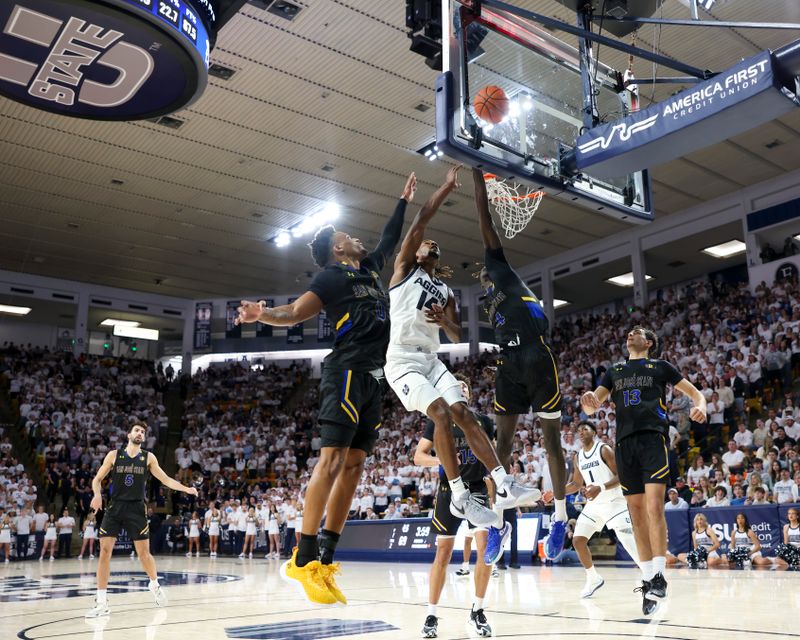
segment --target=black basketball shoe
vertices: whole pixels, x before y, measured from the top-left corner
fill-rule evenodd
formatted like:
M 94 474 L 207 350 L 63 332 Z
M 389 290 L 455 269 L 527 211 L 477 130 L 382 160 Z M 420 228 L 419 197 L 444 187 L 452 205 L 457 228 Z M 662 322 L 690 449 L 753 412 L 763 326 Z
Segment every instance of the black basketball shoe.
M 642 586 L 634 589 L 634 592 L 641 592 L 643 597 L 642 606 L 642 613 L 647 616 L 653 614 L 656 610 L 658 606 L 658 601 L 648 598 L 648 593 L 651 587 L 651 583 L 643 580 L 642 582 Z
M 478 609 L 476 610 L 473 608 L 470 614 L 470 618 L 468 624 L 480 637 L 488 637 L 492 636 L 492 630 L 488 622 L 483 609 Z
M 438 618 L 433 615 L 427 615 L 423 628 L 422 633 L 423 638 L 438 638 Z
M 648 596 L 657 599 L 664 599 L 667 594 L 667 582 L 661 572 L 657 572 L 650 582 L 650 587 L 648 591 Z

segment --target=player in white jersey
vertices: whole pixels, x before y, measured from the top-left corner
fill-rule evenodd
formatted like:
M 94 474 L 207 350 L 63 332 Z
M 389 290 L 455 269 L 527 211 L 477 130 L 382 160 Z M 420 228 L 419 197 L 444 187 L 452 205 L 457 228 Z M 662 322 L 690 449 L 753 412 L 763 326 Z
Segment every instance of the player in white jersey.
M 606 526 L 615 531 L 618 540 L 635 562 L 639 562 L 629 511 L 618 479 L 614 450 L 596 438 L 596 429 L 589 421 L 582 421 L 578 427 L 578 435 L 583 446 L 573 457 L 573 476 L 566 486 L 566 495 L 580 491 L 587 497 L 587 502 L 577 521 L 572 544 L 586 572 L 586 583 L 581 593 L 582 598 L 591 597 L 605 582 L 594 567 L 587 541 Z
M 439 329 L 443 329 L 450 340 L 455 343 L 460 341 L 461 328 L 456 315 L 456 305 L 452 291 L 440 278 L 449 276 L 449 270 L 439 266 L 440 248 L 434 240 L 423 240 L 426 227 L 448 194 L 457 187 L 458 165 L 449 170 L 446 181 L 430 198 L 415 217 L 403 241 L 394 265 L 394 270 L 390 284 L 390 340 L 385 368 L 386 379 L 408 411 L 419 411 L 428 415 L 435 424 L 434 445 L 452 490 L 450 508 L 453 515 L 466 519 L 477 527 L 496 523 L 496 515 L 479 501 L 470 499 L 469 491 L 461 479 L 452 428 L 453 421 L 461 428 L 475 457 L 488 468 L 497 487 L 496 505 L 505 508 L 535 503 L 541 496 L 540 490 L 519 485 L 503 468 L 492 445 L 478 420 L 467 406 L 458 382 L 436 354 L 440 346 Z

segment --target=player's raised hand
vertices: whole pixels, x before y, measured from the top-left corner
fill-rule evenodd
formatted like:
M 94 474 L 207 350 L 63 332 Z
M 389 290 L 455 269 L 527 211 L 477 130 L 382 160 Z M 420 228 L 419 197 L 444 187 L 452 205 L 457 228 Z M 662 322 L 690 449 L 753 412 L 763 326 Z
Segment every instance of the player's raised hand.
M 413 171 L 409 176 L 406 182 L 401 198 L 407 201 L 407 203 L 411 203 L 415 195 L 417 186 L 417 180 L 416 176 Z
M 581 404 L 583 408 L 587 408 L 591 409 L 595 411 L 601 407 L 601 404 L 594 391 L 586 391 L 581 397 Z
M 695 422 L 702 423 L 706 422 L 706 411 L 698 407 L 693 407 L 690 411 L 690 420 Z
M 452 189 L 457 189 L 460 187 L 460 183 L 458 181 L 458 174 L 459 170 L 464 166 L 460 163 L 449 169 L 447 175 L 445 184 Z
M 254 301 L 241 300 L 241 306 L 237 307 L 238 316 L 234 321 L 236 325 L 257 322 L 265 306 L 265 301 L 252 302 Z

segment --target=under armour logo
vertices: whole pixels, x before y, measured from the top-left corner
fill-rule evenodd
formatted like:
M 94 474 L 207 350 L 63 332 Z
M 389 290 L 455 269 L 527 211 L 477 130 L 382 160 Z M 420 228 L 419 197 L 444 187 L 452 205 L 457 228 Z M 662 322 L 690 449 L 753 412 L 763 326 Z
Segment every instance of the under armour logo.
M 67 22 L 16 4 L 11 13 L 3 31 L 6 35 L 49 49 L 43 61 L 37 62 L 0 53 L 0 81 L 25 86 L 30 96 L 70 107 L 77 102 L 97 107 L 109 108 L 118 106 L 130 101 L 154 70 L 154 60 L 147 50 L 121 40 L 124 33 L 92 24 L 73 16 Z M 96 64 L 117 71 L 116 78 L 110 84 L 84 79 L 83 68 Z

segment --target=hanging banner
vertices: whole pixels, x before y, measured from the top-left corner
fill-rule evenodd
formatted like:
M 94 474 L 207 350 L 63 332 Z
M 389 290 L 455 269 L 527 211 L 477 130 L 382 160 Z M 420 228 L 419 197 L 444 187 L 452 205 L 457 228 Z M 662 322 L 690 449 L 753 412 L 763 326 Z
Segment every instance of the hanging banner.
M 301 322 L 287 329 L 287 344 L 300 344 L 304 342 L 304 323 Z M 288 299 L 288 304 L 292 304 L 298 297 L 292 297 Z
M 334 338 L 331 324 L 326 312 L 323 309 L 318 316 L 318 331 L 317 342 L 333 342 Z
M 211 350 L 211 329 L 213 305 L 211 302 L 197 302 L 196 307 L 194 329 L 194 342 L 193 351 Z
M 256 325 L 256 337 L 272 337 L 273 333 L 273 326 L 264 323 L 258 322 Z M 275 300 L 271 298 L 265 298 L 266 307 L 271 308 L 275 306 Z
M 241 325 L 237 325 L 235 322 L 238 316 L 238 312 L 237 310 L 241 303 L 240 301 L 228 301 L 226 304 L 226 338 L 241 338 Z

